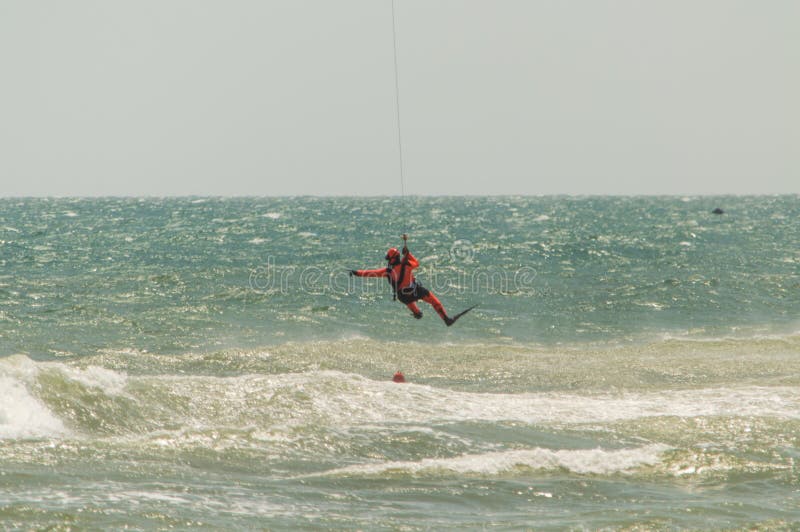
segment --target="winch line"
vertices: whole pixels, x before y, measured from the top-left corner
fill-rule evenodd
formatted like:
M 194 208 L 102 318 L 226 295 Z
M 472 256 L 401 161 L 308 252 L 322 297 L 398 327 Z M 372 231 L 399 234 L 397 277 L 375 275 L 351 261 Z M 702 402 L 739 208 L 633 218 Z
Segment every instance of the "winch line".
M 391 0 L 392 27 L 394 58 L 395 90 L 396 116 L 399 161 L 399 167 L 401 190 L 401 197 L 405 199 L 405 189 L 404 174 L 403 157 L 401 127 L 400 100 L 398 66 L 397 41 L 396 19 L 395 10 L 395 1 Z

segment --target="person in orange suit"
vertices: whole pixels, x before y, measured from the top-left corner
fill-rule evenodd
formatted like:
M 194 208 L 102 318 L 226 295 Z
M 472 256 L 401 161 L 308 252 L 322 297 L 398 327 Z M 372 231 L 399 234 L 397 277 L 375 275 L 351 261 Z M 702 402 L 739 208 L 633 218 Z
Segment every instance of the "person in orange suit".
M 367 277 L 386 277 L 394 290 L 394 299 L 398 300 L 407 305 L 415 318 L 420 319 L 423 315 L 416 302 L 420 299 L 431 305 L 448 327 L 456 321 L 449 317 L 439 299 L 431 292 L 420 284 L 413 275 L 413 270 L 419 266 L 419 262 L 407 248 L 407 236 L 403 235 L 404 245 L 401 252 L 394 248 L 389 249 L 385 257 L 388 262 L 387 268 L 359 270 L 350 270 L 350 276 Z

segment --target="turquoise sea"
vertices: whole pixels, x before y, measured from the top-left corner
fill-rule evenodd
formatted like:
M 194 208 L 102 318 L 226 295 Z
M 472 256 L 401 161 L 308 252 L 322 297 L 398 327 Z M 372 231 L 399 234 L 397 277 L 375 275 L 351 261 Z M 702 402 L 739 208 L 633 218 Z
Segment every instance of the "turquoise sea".
M 800 196 L 741 197 L 140 198 L 0 199 L 0 528 L 14 530 L 198 529 L 491 530 L 798 530 L 800 520 Z M 403 231 L 421 264 L 417 277 L 452 313 L 476 303 L 480 306 L 449 329 L 423 302 L 424 319 L 415 321 L 382 279 L 350 279 L 347 269 L 381 267 L 387 247 L 400 245 Z M 408 382 L 391 382 L 399 369 Z

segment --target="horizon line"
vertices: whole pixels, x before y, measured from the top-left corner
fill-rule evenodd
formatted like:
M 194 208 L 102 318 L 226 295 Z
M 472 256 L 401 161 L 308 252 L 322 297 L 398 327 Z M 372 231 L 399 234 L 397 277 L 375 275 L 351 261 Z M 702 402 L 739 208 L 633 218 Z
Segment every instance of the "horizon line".
M 668 193 L 660 194 L 640 194 L 636 193 L 626 194 L 575 194 L 569 193 L 535 194 L 409 194 L 402 195 L 394 194 L 377 195 L 315 194 L 246 195 L 192 194 L 146 194 L 140 195 L 114 194 L 93 196 L 89 195 L 16 195 L 0 196 L 0 200 L 23 200 L 30 199 L 43 200 L 70 199 L 75 200 L 104 199 L 282 199 L 402 199 L 439 198 L 599 198 L 711 198 L 738 197 L 783 197 L 800 196 L 800 192 L 783 192 L 781 193 L 740 193 L 694 194 Z

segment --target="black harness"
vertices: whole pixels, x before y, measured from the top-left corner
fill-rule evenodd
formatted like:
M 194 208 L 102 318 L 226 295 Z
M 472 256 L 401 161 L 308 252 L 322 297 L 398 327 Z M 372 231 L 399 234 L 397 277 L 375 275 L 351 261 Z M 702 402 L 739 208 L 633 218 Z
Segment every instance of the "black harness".
M 404 258 L 401 262 L 401 266 L 398 278 L 395 282 L 392 277 L 393 267 L 388 265 L 387 270 L 387 279 L 392 287 L 393 291 L 393 300 L 397 300 L 398 293 L 401 289 L 399 288 L 399 284 L 404 278 L 407 263 L 407 259 Z

